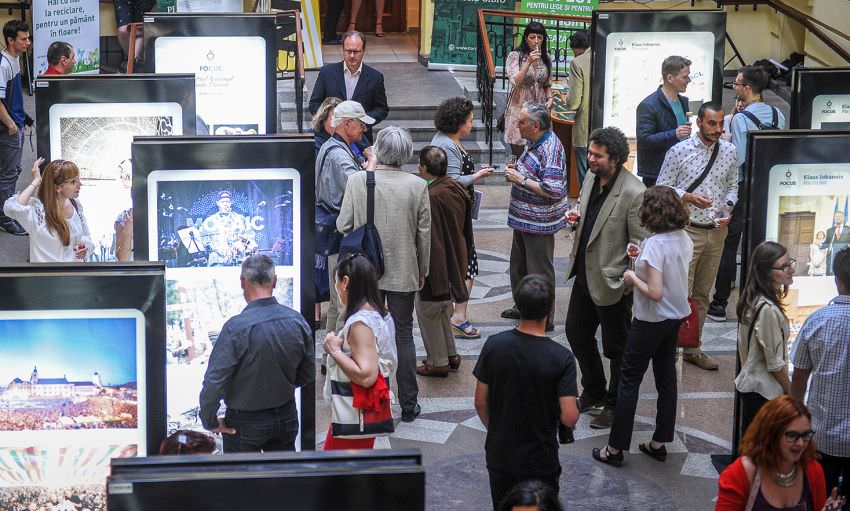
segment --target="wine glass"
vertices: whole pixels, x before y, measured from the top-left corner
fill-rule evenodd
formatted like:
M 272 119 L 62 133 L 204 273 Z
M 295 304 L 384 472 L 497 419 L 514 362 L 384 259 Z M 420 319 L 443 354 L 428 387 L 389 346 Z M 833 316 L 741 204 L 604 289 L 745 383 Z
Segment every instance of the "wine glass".
M 636 260 L 639 256 L 640 252 L 640 247 L 632 242 L 627 245 L 627 254 L 630 259 L 629 269 L 634 270 L 635 266 Z
M 574 239 L 575 235 L 575 231 L 580 221 L 581 216 L 580 211 L 580 206 L 578 202 L 570 205 L 566 213 L 566 220 L 569 225 L 571 229 L 568 235 L 568 239 Z
M 86 248 L 85 242 L 81 236 L 77 236 L 74 240 L 73 247 L 75 258 L 79 260 L 84 261 L 85 259 L 85 255 L 80 256 L 78 252 Z

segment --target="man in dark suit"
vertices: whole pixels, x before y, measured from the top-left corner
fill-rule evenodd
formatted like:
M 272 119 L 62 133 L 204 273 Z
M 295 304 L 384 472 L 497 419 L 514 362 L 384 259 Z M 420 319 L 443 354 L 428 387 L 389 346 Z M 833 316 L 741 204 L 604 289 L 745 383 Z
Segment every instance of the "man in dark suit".
M 836 211 L 834 215 L 834 221 L 833 226 L 827 229 L 825 240 L 820 249 L 829 249 L 827 260 L 827 275 L 830 276 L 834 275 L 833 264 L 835 255 L 850 244 L 850 226 L 845 225 L 845 214 L 841 211 Z
M 323 65 L 313 89 L 309 104 L 309 110 L 314 115 L 326 97 L 337 97 L 344 100 L 353 100 L 361 104 L 365 110 L 367 115 L 375 119 L 375 125 L 387 117 L 389 111 L 384 84 L 384 76 L 377 70 L 362 63 L 365 54 L 366 42 L 365 37 L 360 32 L 354 31 L 347 33 L 343 41 L 344 62 Z M 373 142 L 372 129 L 371 125 L 365 135 L 369 142 Z

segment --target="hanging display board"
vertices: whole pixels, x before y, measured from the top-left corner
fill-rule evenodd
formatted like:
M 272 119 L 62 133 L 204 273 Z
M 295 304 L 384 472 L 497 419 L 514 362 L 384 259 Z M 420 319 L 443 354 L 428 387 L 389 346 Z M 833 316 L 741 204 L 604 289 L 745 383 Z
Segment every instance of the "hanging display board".
M 504 10 L 509 11 L 513 10 L 515 4 L 514 0 L 435 0 L 431 47 L 428 68 L 433 69 L 475 69 L 477 53 L 478 15 L 478 9 Z M 490 37 L 502 40 L 505 28 L 501 26 L 495 26 Z M 508 28 L 508 40 L 512 32 Z
M 593 50 L 590 123 L 591 130 L 605 126 L 617 126 L 631 139 L 636 138 L 636 110 L 639 103 L 662 84 L 661 68 L 664 58 L 673 55 L 679 55 L 692 61 L 690 68 L 691 81 L 685 93 L 691 103 L 691 111 L 696 112 L 701 103 L 722 97 L 722 68 L 726 15 L 725 11 L 675 11 L 671 10 L 655 11 L 594 11 L 591 46 Z
M 850 67 L 842 68 L 797 68 L 793 69 L 790 128 L 812 129 L 845 130 L 850 129 Z
M 32 10 L 33 20 L 32 34 L 33 40 L 33 65 L 36 76 L 42 75 L 48 68 L 47 51 L 52 42 L 60 41 L 68 43 L 74 48 L 77 63 L 71 73 L 97 73 L 100 67 L 99 8 L 99 0 L 33 0 Z
M 850 131 L 795 130 L 786 132 L 770 131 L 751 131 L 747 163 L 749 208 L 746 245 L 742 253 L 742 267 L 747 268 L 747 257 L 759 243 L 766 240 L 777 241 L 787 247 L 790 256 L 796 260 L 794 280 L 787 297 L 786 313 L 791 323 L 791 339 L 795 338 L 806 318 L 813 312 L 828 303 L 837 293 L 832 267 L 832 257 L 850 243 L 850 158 L 846 149 L 850 143 Z M 842 225 L 840 238 L 835 235 L 837 224 Z
M 201 429 L 198 399 L 211 350 L 225 321 L 241 312 L 246 306 L 240 285 L 240 264 L 251 253 L 263 253 L 274 259 L 278 281 L 274 295 L 279 302 L 303 314 L 312 324 L 314 295 L 313 207 L 314 203 L 314 153 L 312 137 L 227 136 L 212 137 L 137 138 L 133 144 L 134 254 L 136 260 L 160 260 L 166 263 L 167 325 L 168 422 L 170 431 L 182 428 Z M 314 449 L 315 390 L 312 384 L 297 395 L 301 426 L 300 444 L 305 449 Z
M 157 73 L 195 73 L 199 134 L 231 135 L 275 133 L 277 116 L 275 70 L 277 53 L 275 16 L 268 14 L 188 14 L 179 13 L 146 14 L 144 27 L 146 66 L 149 71 Z
M 13 265 L 0 268 L 0 361 L 0 496 L 2 509 L 56 509 L 77 499 L 86 509 L 94 509 L 104 501 L 110 458 L 155 455 L 165 434 L 165 306 L 164 267 L 160 262 L 111 265 Z
M 192 75 L 134 75 L 63 76 L 47 76 L 36 80 L 37 154 L 47 160 L 62 159 L 73 161 L 79 167 L 81 183 L 80 200 L 84 207 L 95 249 L 89 257 L 93 261 L 114 261 L 114 223 L 132 204 L 130 193 L 132 170 L 130 159 L 131 144 L 134 136 L 161 136 L 195 134 L 195 81 Z

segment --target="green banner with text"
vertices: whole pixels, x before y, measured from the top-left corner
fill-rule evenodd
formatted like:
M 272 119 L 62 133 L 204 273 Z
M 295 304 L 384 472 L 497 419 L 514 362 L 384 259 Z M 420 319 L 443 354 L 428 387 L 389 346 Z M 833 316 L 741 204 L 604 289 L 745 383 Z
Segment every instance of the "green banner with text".
M 521 0 L 521 6 L 519 10 L 523 12 L 588 17 L 587 27 L 584 23 L 578 23 L 550 20 L 539 20 L 546 26 L 549 39 L 549 53 L 554 57 L 556 48 L 561 49 L 558 67 L 563 73 L 569 69 L 569 61 L 574 57 L 569 48 L 569 38 L 573 31 L 585 28 L 589 29 L 589 24 L 593 11 L 598 9 L 599 0 Z
M 476 65 L 478 24 L 478 9 L 507 10 L 514 10 L 515 0 L 435 0 L 435 10 L 432 33 L 432 41 L 429 62 L 435 64 Z M 490 37 L 502 37 L 502 27 L 494 27 L 495 33 L 491 32 Z

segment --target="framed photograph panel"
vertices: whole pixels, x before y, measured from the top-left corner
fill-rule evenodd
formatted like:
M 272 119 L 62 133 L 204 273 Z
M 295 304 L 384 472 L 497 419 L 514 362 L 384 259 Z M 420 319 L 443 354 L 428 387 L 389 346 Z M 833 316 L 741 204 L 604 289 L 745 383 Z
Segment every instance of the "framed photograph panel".
M 790 127 L 796 129 L 850 130 L 850 67 L 836 68 L 798 68 L 793 69 Z

